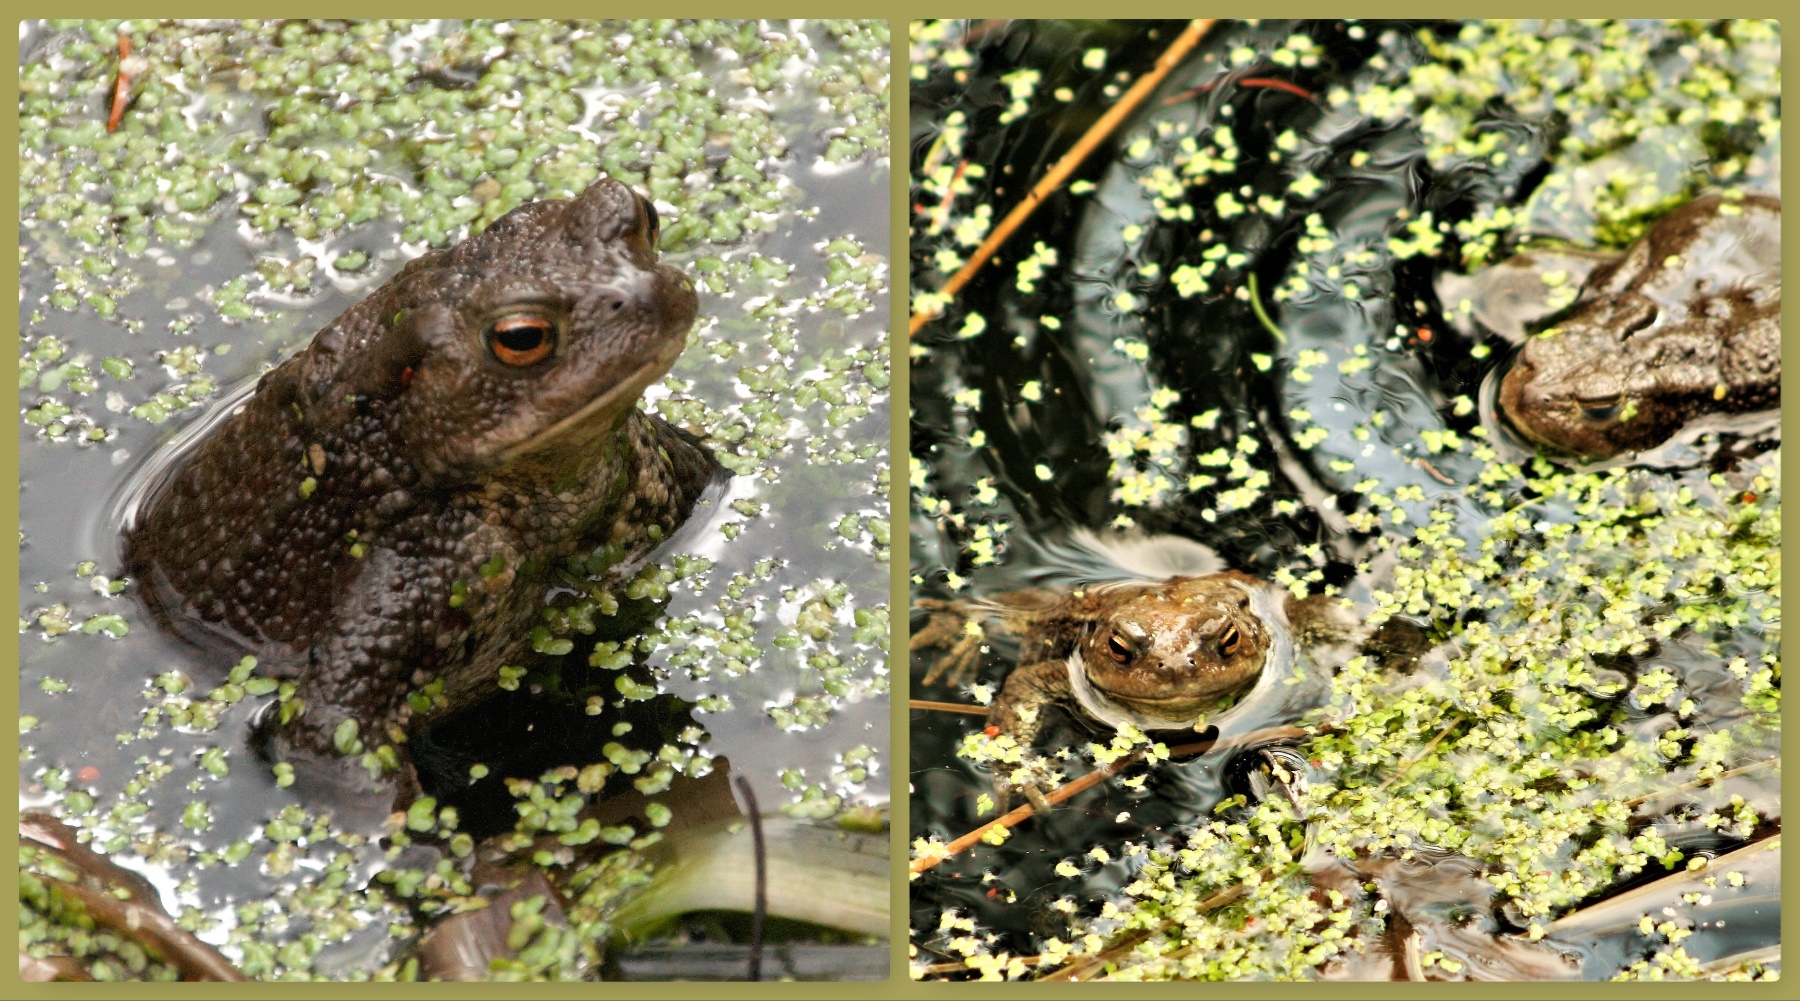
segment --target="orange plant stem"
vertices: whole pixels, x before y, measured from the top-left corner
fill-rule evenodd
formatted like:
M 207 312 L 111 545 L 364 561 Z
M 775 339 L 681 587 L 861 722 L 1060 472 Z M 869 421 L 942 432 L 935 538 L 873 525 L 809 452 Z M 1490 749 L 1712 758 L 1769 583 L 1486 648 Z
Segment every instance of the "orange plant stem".
M 1195 19 L 1164 52 L 1150 71 L 1138 79 L 1113 107 L 1109 109 L 1045 175 L 994 229 L 965 264 L 938 291 L 947 300 L 955 297 L 1044 199 L 1060 187 L 1081 164 L 1162 81 L 1198 43 L 1212 27 L 1215 19 Z M 910 318 L 909 338 L 938 316 L 942 309 L 939 305 L 913 314 Z
M 116 78 L 114 91 L 106 131 L 111 134 L 117 130 L 127 106 L 132 82 L 127 66 L 131 53 L 131 46 L 129 37 L 122 30 L 118 37 L 118 47 L 120 63 Z
M 910 865 L 910 872 L 916 874 L 929 870 L 941 862 L 958 854 L 977 843 L 990 830 L 996 827 L 1011 827 L 1033 816 L 1035 811 L 1032 805 L 1026 804 L 957 838 L 946 846 L 946 854 L 923 857 L 913 860 Z M 1053 804 L 1063 801 L 1097 784 L 1126 767 L 1140 760 L 1143 752 L 1138 751 L 1075 779 L 1045 795 L 1046 801 Z
M 1215 749 L 1258 744 L 1299 738 L 1330 727 L 1326 724 L 1316 729 L 1297 726 L 1280 726 L 1261 729 L 1221 740 L 1204 740 L 1171 748 L 1170 757 L 1181 758 Z M 944 854 L 917 858 L 910 863 L 910 872 L 914 874 L 924 872 L 978 843 L 987 832 L 996 827 L 1010 828 L 1033 816 L 1036 812 L 1030 804 L 1026 804 L 949 842 Z M 1053 805 L 1072 797 L 1099 783 L 1140 760 L 1145 752 L 1140 750 L 1077 778 L 1045 795 L 1045 801 Z
M 932 710 L 972 715 L 987 716 L 990 710 L 984 706 L 936 701 L 920 700 L 909 700 L 909 709 L 920 710 Z

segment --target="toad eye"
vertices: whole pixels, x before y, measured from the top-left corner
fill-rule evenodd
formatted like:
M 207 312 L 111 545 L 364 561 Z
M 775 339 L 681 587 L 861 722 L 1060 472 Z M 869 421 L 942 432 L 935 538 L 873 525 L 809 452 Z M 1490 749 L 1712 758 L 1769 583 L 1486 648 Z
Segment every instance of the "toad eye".
M 513 368 L 530 366 L 549 356 L 555 345 L 555 323 L 544 314 L 527 312 L 504 316 L 496 320 L 488 327 L 486 341 L 495 359 Z
M 1609 422 L 1616 418 L 1621 410 L 1622 396 L 1614 396 L 1605 399 L 1589 400 L 1580 401 L 1581 414 L 1584 419 L 1596 423 L 1604 423 Z
M 1106 649 L 1109 656 L 1117 662 L 1122 664 L 1127 662 L 1131 659 L 1132 653 L 1130 646 L 1115 632 L 1109 636 L 1106 643 Z
M 660 222 L 658 214 L 652 201 L 640 194 L 636 196 L 643 209 L 647 222 L 647 239 L 652 250 L 656 249 L 660 232 Z
M 1232 625 L 1226 629 L 1219 642 L 1219 648 L 1222 654 L 1228 657 L 1233 656 L 1237 651 L 1240 644 L 1241 636 L 1238 626 Z

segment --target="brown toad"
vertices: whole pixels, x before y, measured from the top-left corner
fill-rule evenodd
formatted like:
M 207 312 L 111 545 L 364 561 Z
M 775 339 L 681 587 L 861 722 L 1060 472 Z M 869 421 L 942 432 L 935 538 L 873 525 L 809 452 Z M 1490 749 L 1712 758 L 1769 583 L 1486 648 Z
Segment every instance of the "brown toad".
M 1698 415 L 1763 410 L 1778 406 L 1780 374 L 1780 205 L 1775 198 L 1709 196 L 1693 201 L 1660 220 L 1621 257 L 1593 269 L 1574 304 L 1542 332 L 1528 337 L 1499 389 L 1499 409 L 1523 435 L 1554 450 L 1589 459 L 1600 459 L 1657 445 Z
M 186 637 L 255 655 L 298 687 L 272 740 L 274 755 L 354 777 L 333 751 L 403 741 L 413 713 L 408 694 L 440 681 L 439 704 L 455 711 L 492 694 L 500 667 L 526 656 L 551 569 L 565 559 L 603 546 L 617 558 L 637 557 L 682 522 L 720 469 L 698 440 L 635 407 L 644 389 L 667 371 L 682 349 L 698 309 L 695 291 L 683 273 L 657 262 L 657 215 L 647 199 L 605 177 L 574 199 L 522 205 L 461 244 L 414 259 L 382 287 L 322 330 L 306 348 L 264 375 L 253 392 L 149 483 L 126 518 L 125 560 L 157 618 Z
M 1037 735 L 1039 709 L 1052 702 L 1079 704 L 1094 720 L 1116 728 L 1130 723 L 1144 729 L 1182 728 L 1259 677 L 1269 648 L 1276 640 L 1273 627 L 1252 604 L 1266 586 L 1246 574 L 1231 572 L 1150 582 L 1122 581 L 1089 585 L 1064 594 L 1042 590 L 1011 592 L 981 601 L 960 603 L 920 602 L 942 616 L 913 638 L 915 649 L 942 645 L 953 636 L 975 637 L 961 623 L 965 613 L 993 620 L 1002 632 L 1021 638 L 1018 663 L 990 708 L 989 723 L 1026 745 Z M 950 669 L 966 666 L 973 647 L 965 644 L 925 678 L 928 684 Z
M 1058 704 L 1115 731 L 1131 725 L 1142 731 L 1193 730 L 1205 715 L 1227 708 L 1265 677 L 1274 678 L 1292 663 L 1296 633 L 1291 613 L 1305 637 L 1347 634 L 1326 598 L 1293 599 L 1285 592 L 1238 571 L 1203 575 L 1091 584 L 1065 592 L 1040 589 L 1005 593 L 984 599 L 948 602 L 925 599 L 914 604 L 932 615 L 911 640 L 912 650 L 947 649 L 923 680 L 928 684 L 945 677 L 953 683 L 969 680 L 983 642 L 982 620 L 1019 639 L 1018 662 L 989 706 L 988 734 L 1008 737 L 1028 749 L 1038 736 L 1044 709 Z M 1004 774 L 995 777 L 1002 806 L 1014 784 L 1040 803 L 1031 782 L 1014 783 Z

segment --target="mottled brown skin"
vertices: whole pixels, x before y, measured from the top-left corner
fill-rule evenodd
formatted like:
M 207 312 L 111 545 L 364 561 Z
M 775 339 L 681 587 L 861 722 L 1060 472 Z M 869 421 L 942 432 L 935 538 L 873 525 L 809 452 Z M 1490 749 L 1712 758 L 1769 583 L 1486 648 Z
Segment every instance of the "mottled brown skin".
M 1013 592 L 971 602 L 918 602 L 934 616 L 912 639 L 911 649 L 947 648 L 949 652 L 927 673 L 926 684 L 948 673 L 954 680 L 966 679 L 978 655 L 981 633 L 967 629 L 967 622 L 982 618 L 1020 639 L 1018 662 L 989 708 L 990 733 L 1007 735 L 1028 748 L 1038 735 L 1043 710 L 1054 704 L 1081 710 L 1070 680 L 1070 658 L 1078 655 L 1085 677 L 1097 692 L 1144 715 L 1167 722 L 1167 728 L 1190 726 L 1200 715 L 1253 684 L 1260 675 L 1271 640 L 1270 627 L 1251 608 L 1250 591 L 1267 585 L 1236 571 L 1203 576 L 1097 584 L 1066 592 L 1039 590 Z M 997 789 L 1003 806 L 1008 795 L 1009 782 L 997 776 Z M 1033 787 L 1023 789 L 1036 802 Z
M 1526 342 L 1501 385 L 1498 405 L 1513 426 L 1530 439 L 1556 451 L 1588 459 L 1601 459 L 1658 445 L 1687 422 L 1703 414 L 1745 412 L 1778 407 L 1780 372 L 1780 208 L 1778 199 L 1753 195 L 1734 202 L 1715 196 L 1695 200 L 1658 222 L 1617 260 L 1593 270 L 1570 311 Z
M 530 580 L 564 557 L 611 542 L 633 558 L 682 522 L 719 467 L 696 439 L 635 408 L 644 387 L 665 373 L 683 347 L 698 305 L 690 280 L 656 260 L 654 210 L 625 185 L 603 178 L 576 199 L 525 204 L 458 246 L 424 255 L 320 332 L 308 347 L 265 375 L 251 397 L 148 489 L 126 537 L 126 561 L 156 616 L 176 632 L 254 653 L 277 675 L 296 679 L 304 713 L 271 736 L 277 757 L 323 762 L 334 758 L 333 731 L 353 719 L 369 747 L 393 739 L 411 723 L 405 695 L 438 678 L 451 711 L 492 694 L 499 667 L 526 657 L 545 591 Z
M 1018 663 L 990 708 L 989 723 L 1029 745 L 1038 731 L 1037 710 L 1051 702 L 1070 702 L 1068 659 L 1079 653 L 1086 677 L 1096 690 L 1145 714 L 1182 726 L 1258 677 L 1269 640 L 1267 627 L 1249 609 L 1249 595 L 1239 584 L 1261 588 L 1260 582 L 1237 572 L 1196 577 L 1180 577 L 1154 583 L 1124 582 L 1091 586 L 1071 592 L 1047 607 L 1010 613 L 1001 620 L 1023 637 Z

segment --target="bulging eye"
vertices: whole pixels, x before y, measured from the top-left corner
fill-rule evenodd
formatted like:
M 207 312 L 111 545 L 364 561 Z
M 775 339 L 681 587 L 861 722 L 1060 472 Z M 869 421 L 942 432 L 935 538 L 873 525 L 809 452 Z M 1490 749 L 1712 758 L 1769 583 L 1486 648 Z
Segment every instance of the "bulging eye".
M 657 247 L 660 231 L 660 222 L 658 214 L 652 201 L 640 194 L 636 196 L 644 211 L 647 222 L 647 238 L 652 251 Z
M 1109 636 L 1105 646 L 1109 656 L 1117 662 L 1123 664 L 1130 660 L 1132 654 L 1130 646 L 1116 633 Z
M 1227 627 L 1219 642 L 1219 650 L 1227 657 L 1234 655 L 1237 651 L 1240 644 L 1241 636 L 1238 626 L 1232 625 Z
M 1607 399 L 1581 401 L 1581 414 L 1584 419 L 1596 423 L 1605 423 L 1614 420 L 1621 411 L 1622 397 L 1615 396 Z
M 489 349 L 497 360 L 509 366 L 522 367 L 533 365 L 549 356 L 555 347 L 556 325 L 552 319 L 540 313 L 526 312 L 504 316 L 494 321 L 487 330 L 487 341 Z

